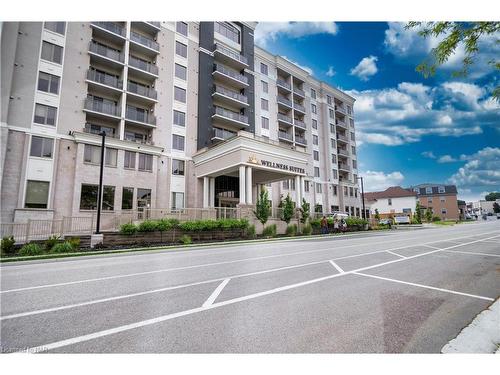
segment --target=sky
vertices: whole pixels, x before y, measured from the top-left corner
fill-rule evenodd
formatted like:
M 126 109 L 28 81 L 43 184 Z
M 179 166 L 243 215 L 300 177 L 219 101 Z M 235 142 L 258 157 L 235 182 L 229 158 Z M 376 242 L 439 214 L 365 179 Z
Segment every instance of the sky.
M 422 183 L 453 184 L 458 187 L 459 199 L 470 200 L 484 199 L 485 192 L 500 191 L 500 104 L 491 97 L 492 89 L 499 84 L 500 75 L 488 63 L 500 54 L 500 47 L 494 43 L 500 36 L 490 36 L 479 42 L 480 52 L 467 77 L 456 78 L 452 73 L 460 69 L 465 50 L 461 44 L 453 56 L 432 77 L 426 78 L 415 70 L 416 66 L 426 58 L 439 41 L 435 38 L 423 39 L 416 30 L 405 30 L 405 23 L 388 22 L 263 22 L 258 24 L 254 35 L 256 44 L 275 54 L 283 56 L 299 65 L 319 79 L 343 90 L 355 98 L 354 113 L 358 150 L 359 175 L 364 177 L 366 191 L 376 191 L 397 185 L 405 187 Z

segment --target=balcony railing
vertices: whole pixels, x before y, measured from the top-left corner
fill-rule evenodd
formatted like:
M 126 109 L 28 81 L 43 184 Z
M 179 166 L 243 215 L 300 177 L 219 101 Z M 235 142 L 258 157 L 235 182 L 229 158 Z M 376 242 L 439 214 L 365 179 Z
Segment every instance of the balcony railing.
M 148 23 L 159 29 L 161 29 L 161 24 L 160 22 L 150 21 L 145 21 Z
M 101 84 L 119 89 L 123 89 L 123 81 L 119 79 L 115 76 L 110 74 L 99 72 L 95 70 L 88 70 L 87 73 L 87 79 L 91 81 L 96 82 Z
M 345 171 L 350 171 L 350 168 L 348 164 L 344 163 L 339 163 L 338 165 L 339 169 L 341 169 Z
M 157 66 L 153 64 L 139 59 L 132 56 L 129 56 L 129 65 L 136 68 L 147 72 L 156 75 L 158 75 L 158 68 Z
M 156 51 L 159 51 L 159 44 L 155 41 L 140 34 L 135 32 L 131 31 L 130 38 L 133 41 L 152 49 Z
M 298 127 L 303 128 L 301 129 L 306 129 L 306 125 L 304 121 L 298 119 L 294 119 L 294 124 Z
M 291 141 L 293 141 L 293 135 L 284 131 L 279 130 L 278 133 L 278 137 L 279 139 L 283 139 Z
M 214 92 L 218 93 L 222 95 L 226 96 L 244 103 L 248 103 L 248 99 L 247 96 L 241 94 L 235 91 L 227 89 L 221 86 L 215 86 L 215 88 Z
M 215 44 L 215 51 L 220 52 L 225 55 L 246 65 L 248 65 L 248 61 L 246 57 L 221 45 L 222 44 Z
M 294 90 L 294 93 L 298 94 L 303 97 L 305 97 L 305 92 L 301 89 L 297 87 L 294 87 L 293 92 Z
M 288 99 L 282 96 L 278 96 L 277 99 L 278 103 L 284 104 L 290 107 L 292 107 L 292 102 Z
M 300 111 L 305 113 L 305 107 L 301 104 L 297 102 L 294 102 L 294 108 L 300 110 Z
M 137 122 L 144 123 L 152 125 L 156 125 L 156 118 L 155 116 L 150 114 L 147 110 L 142 110 L 138 108 L 131 106 L 127 106 L 126 109 L 126 119 Z
M 106 133 L 106 137 L 115 138 L 117 138 L 117 133 L 115 128 L 112 128 L 108 126 L 104 126 L 90 123 L 86 123 L 84 129 L 82 130 L 86 133 L 100 135 L 103 131 Z
M 92 98 L 86 98 L 84 108 L 91 111 L 97 112 L 114 116 L 120 116 L 120 108 L 116 104 L 99 100 Z
M 305 138 L 300 136 L 297 136 L 296 134 L 295 138 L 295 142 L 303 145 L 307 145 L 307 142 Z
M 247 116 L 231 111 L 221 107 L 215 106 L 215 114 L 224 117 L 247 124 L 248 124 L 249 121 Z
M 91 41 L 89 45 L 89 51 L 91 52 L 110 59 L 123 63 L 124 61 L 124 54 L 121 52 L 116 50 L 97 43 L 92 41 Z
M 228 131 L 224 129 L 217 128 L 213 128 L 212 139 L 217 139 L 226 140 L 233 137 L 237 135 L 236 133 Z
M 132 93 L 146 97 L 157 100 L 157 91 L 152 88 L 134 83 L 129 81 L 127 87 L 127 91 L 131 93 Z
M 344 128 L 347 129 L 347 127 L 346 123 L 340 120 L 336 120 L 336 125 Z
M 286 115 L 281 113 L 278 113 L 277 116 L 278 120 L 280 120 L 288 123 L 291 124 L 293 123 L 292 118 L 292 117 Z
M 335 110 L 339 112 L 344 114 L 346 113 L 345 108 L 341 106 L 336 104 L 335 106 Z
M 123 37 L 125 37 L 125 29 L 121 26 L 113 22 L 94 21 L 91 23 L 99 27 L 107 30 L 115 34 L 117 34 Z
M 245 84 L 248 84 L 248 78 L 244 75 L 236 71 L 227 68 L 222 65 L 218 64 L 214 64 L 214 71 L 221 73 L 230 77 Z
M 349 152 L 346 149 L 338 148 L 338 154 L 346 156 L 349 156 Z
M 278 86 L 284 87 L 285 88 L 289 90 L 291 90 L 291 84 L 282 79 L 280 79 L 278 78 L 276 82 Z
M 338 134 L 336 135 L 337 139 L 342 141 L 347 142 L 349 141 L 347 137 L 344 135 Z

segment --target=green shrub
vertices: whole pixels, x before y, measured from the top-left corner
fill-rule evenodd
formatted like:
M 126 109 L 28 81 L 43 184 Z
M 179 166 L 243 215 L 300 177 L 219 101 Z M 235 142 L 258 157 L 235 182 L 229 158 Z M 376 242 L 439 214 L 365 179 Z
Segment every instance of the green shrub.
M 43 254 L 43 250 L 41 246 L 39 244 L 35 243 L 30 243 L 26 244 L 20 249 L 19 254 L 21 256 L 32 256 L 39 255 Z
M 171 223 L 173 227 L 175 227 L 179 225 L 179 220 L 175 218 L 172 218 L 168 219 L 164 219 L 167 220 Z
M 252 226 L 248 226 L 248 228 L 246 230 L 247 236 L 251 238 L 255 238 L 256 236 L 256 230 L 255 225 L 250 225 Z
M 9 255 L 14 254 L 15 250 L 14 243 L 15 245 L 15 239 L 12 237 L 14 236 L 6 236 L 2 238 L 1 243 L 1 250 L 2 254 L 6 254 Z
M 290 236 L 296 236 L 297 232 L 297 224 L 290 224 L 292 225 L 288 225 L 286 229 L 286 234 Z
M 265 227 L 264 226 L 263 232 L 263 236 L 268 237 L 275 237 L 277 233 L 277 229 L 276 224 L 272 224 Z
M 135 234 L 137 231 L 137 227 L 135 224 L 131 223 L 126 223 L 120 226 L 120 233 L 124 234 L 129 235 Z
M 151 232 L 156 231 L 158 227 L 158 223 L 156 221 L 150 220 L 145 220 L 138 225 L 137 231 L 140 232 Z
M 72 252 L 75 250 L 74 249 L 72 245 L 69 241 L 65 241 L 65 242 L 55 244 L 50 251 L 50 253 L 54 253 L 55 254 Z
M 359 229 L 365 228 L 364 227 L 367 223 L 368 225 L 368 221 L 364 219 L 356 217 L 349 217 L 347 218 L 346 219 L 346 223 L 348 227 L 356 227 Z
M 302 234 L 307 235 L 311 235 L 313 230 L 312 226 L 309 224 L 305 224 L 302 229 Z
M 76 250 L 80 248 L 81 241 L 79 237 L 73 237 L 66 241 L 69 242 L 74 250 Z
M 60 240 L 60 236 L 52 235 L 54 236 L 51 236 L 46 240 L 44 244 L 45 246 L 45 251 L 50 251 L 54 245 L 58 243 Z
M 310 224 L 312 227 L 313 228 L 319 229 L 321 226 L 321 220 L 319 219 L 315 219 L 310 221 Z
M 433 216 L 432 219 L 433 222 L 441 221 L 441 218 L 438 216 Z
M 157 223 L 157 230 L 162 231 L 167 231 L 173 228 L 174 225 L 171 220 L 167 219 L 160 219 Z
M 192 244 L 192 240 L 190 236 L 188 235 L 184 235 L 180 238 L 180 242 L 185 245 L 187 245 Z

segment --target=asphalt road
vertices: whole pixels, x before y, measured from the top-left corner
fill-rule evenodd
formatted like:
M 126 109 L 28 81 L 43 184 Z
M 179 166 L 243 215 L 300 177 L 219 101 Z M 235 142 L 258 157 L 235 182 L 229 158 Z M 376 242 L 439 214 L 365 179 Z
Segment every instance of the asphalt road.
M 500 221 L 458 225 L 450 227 L 358 234 L 342 236 L 211 247 L 189 250 L 148 252 L 6 264 L 1 266 L 1 352 L 73 352 L 222 353 L 342 352 L 355 353 L 437 352 L 478 314 L 500 296 Z

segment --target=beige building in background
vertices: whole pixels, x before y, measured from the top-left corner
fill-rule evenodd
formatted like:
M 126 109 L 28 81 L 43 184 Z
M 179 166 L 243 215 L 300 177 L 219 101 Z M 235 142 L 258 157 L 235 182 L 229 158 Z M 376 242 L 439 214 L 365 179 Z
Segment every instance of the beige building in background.
M 89 216 L 97 209 L 101 132 L 106 132 L 103 202 L 103 212 L 118 213 L 147 207 L 179 210 L 188 207 L 231 207 L 254 205 L 261 188 L 266 184 L 275 207 L 282 196 L 288 194 L 297 202 L 304 198 L 322 212 L 340 211 L 360 216 L 354 117 L 354 98 L 316 79 L 293 63 L 254 46 L 253 33 L 256 23 L 199 22 L 3 22 L 1 33 L 1 204 L 2 222 L 22 222 L 30 218 L 52 219 L 67 216 Z

